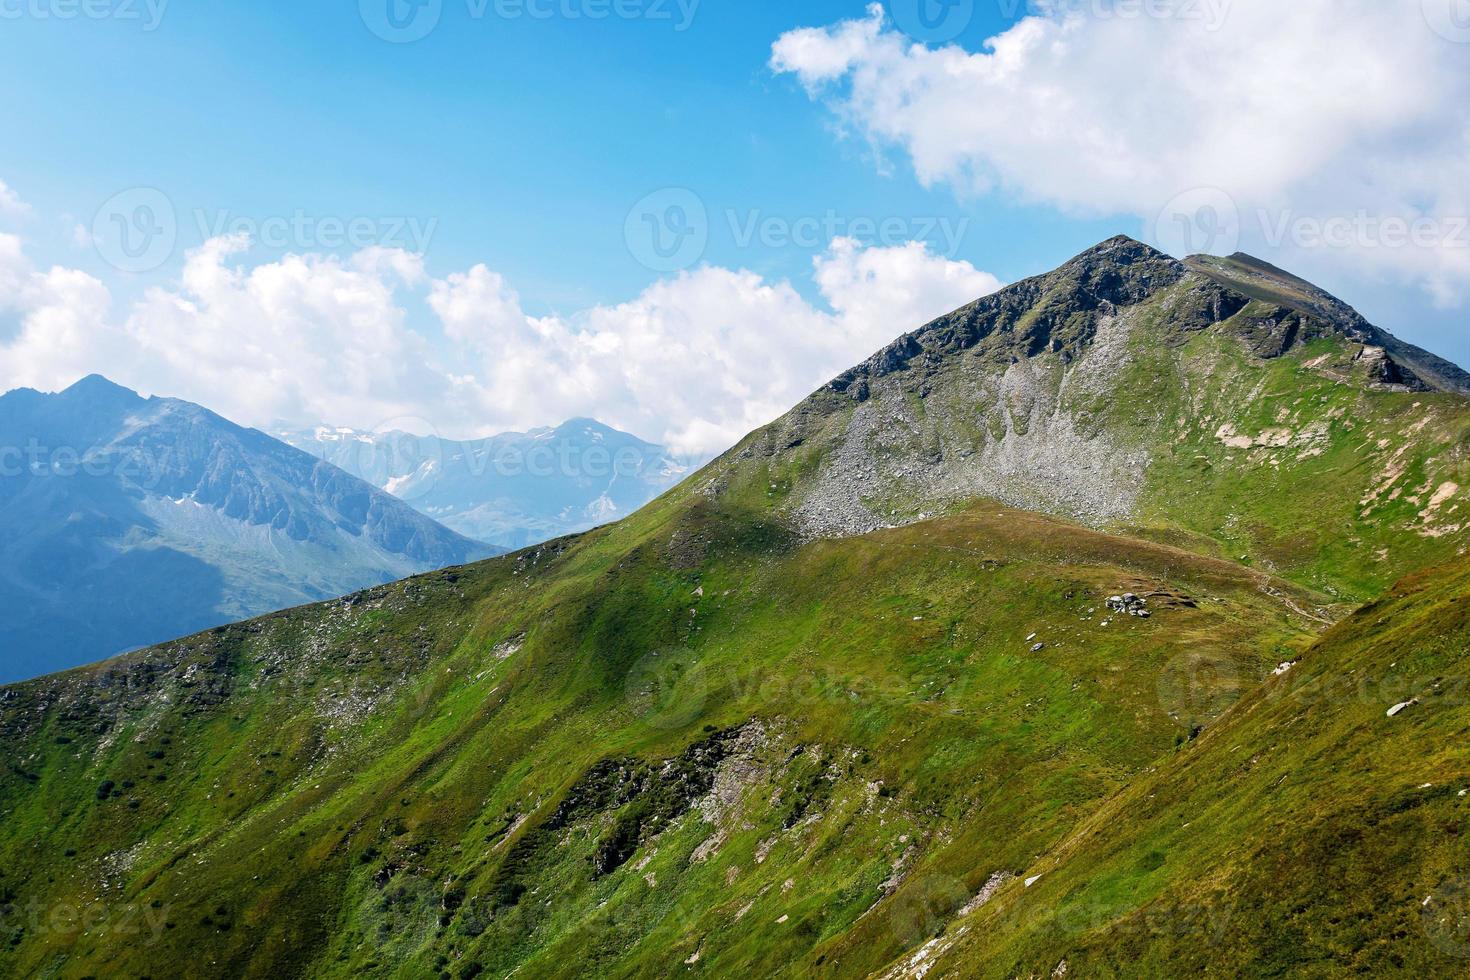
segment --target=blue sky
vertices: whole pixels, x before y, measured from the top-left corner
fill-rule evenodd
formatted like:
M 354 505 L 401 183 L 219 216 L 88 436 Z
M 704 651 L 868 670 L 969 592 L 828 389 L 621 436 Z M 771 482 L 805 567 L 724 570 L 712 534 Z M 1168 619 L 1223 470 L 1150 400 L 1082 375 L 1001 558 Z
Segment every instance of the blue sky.
M 181 215 L 181 247 L 198 243 L 196 210 L 252 217 L 291 215 L 301 208 L 315 215 L 405 217 L 437 222 L 427 253 L 431 267 L 458 268 L 485 261 L 515 282 L 530 309 L 567 309 L 626 298 L 646 286 L 651 276 L 623 247 L 624 217 L 635 202 L 658 187 L 681 186 L 696 190 L 715 214 L 707 260 L 799 279 L 810 266 L 811 249 L 738 246 L 723 210 L 779 217 L 971 217 L 961 253 L 1007 279 L 1041 269 L 1118 227 L 1116 221 L 1068 222 L 1043 209 L 1008 208 L 1002 199 L 959 203 L 946 189 L 925 190 L 902 170 L 882 174 L 864 142 L 836 139 L 829 114 L 766 66 L 773 40 L 790 28 L 823 24 L 862 12 L 853 3 L 698 3 L 687 30 L 673 0 L 666 19 L 472 18 L 468 1 L 446 3 L 437 29 L 415 44 L 389 44 L 369 32 L 352 2 L 226 6 L 173 0 L 152 32 L 139 0 L 140 20 L 23 20 L 4 25 L 0 81 L 8 93 L 0 174 L 39 213 L 87 217 L 116 192 L 141 184 L 167 192 Z M 966 35 L 979 40 L 1005 25 L 1000 10 L 976 16 Z M 58 226 L 49 245 L 66 245 L 70 229 Z
M 739 434 L 868 349 L 982 284 L 1041 272 L 1117 231 L 1148 238 L 1181 195 L 1194 222 L 1214 216 L 1212 189 L 1225 186 L 1242 230 L 1218 237 L 1314 278 L 1402 336 L 1464 361 L 1465 266 L 1455 233 L 1464 175 L 1462 87 L 1468 63 L 1458 6 L 1436 24 L 1438 0 L 1302 0 L 1292 11 L 1256 0 L 1156 0 L 1173 15 L 1131 18 L 1116 0 L 1076 0 L 1028 13 L 1014 0 L 950 0 L 959 27 L 928 38 L 914 28 L 912 0 L 869 14 L 861 3 L 699 1 L 621 0 L 635 16 L 590 17 L 612 0 L 543 0 L 535 17 L 511 0 L 476 10 L 480 0 L 442 0 L 432 31 L 414 43 L 389 43 L 372 32 L 392 0 L 233 5 L 181 1 L 89 0 L 94 17 L 75 12 L 82 0 L 0 0 L 0 179 L 20 203 L 8 217 L 33 288 L 0 310 L 0 345 L 38 326 L 42 275 L 59 266 L 91 278 L 46 283 L 45 290 L 101 291 L 51 320 L 107 316 L 118 344 L 178 346 L 178 336 L 214 338 L 191 356 L 232 361 L 241 322 L 282 309 L 269 274 L 231 298 L 209 293 L 211 275 L 266 268 L 296 254 L 348 262 L 363 240 L 340 246 L 321 220 L 372 225 L 366 238 L 421 254 L 421 264 L 384 287 L 380 269 L 322 287 L 319 265 L 279 272 L 300 292 L 264 370 L 288 393 L 275 399 L 236 397 L 249 375 L 171 373 L 99 352 L 95 366 L 139 387 L 207 399 L 248 423 L 271 417 L 373 426 L 397 411 L 454 433 L 592 414 L 657 437 L 713 444 Z M 720 324 L 704 340 L 716 346 L 777 310 L 799 310 L 797 329 L 849 331 L 850 343 L 811 354 L 763 399 L 748 395 L 764 375 L 721 382 L 730 400 L 757 403 L 694 423 L 708 380 L 669 406 L 648 393 L 671 382 L 634 356 L 625 331 L 652 308 L 676 337 L 722 287 L 794 293 L 750 300 L 751 319 Z M 359 372 L 333 397 L 318 397 L 280 364 L 344 342 L 329 333 L 298 351 L 293 331 L 316 330 L 312 317 L 374 318 L 360 309 L 323 311 L 312 290 L 376 290 L 394 297 L 372 329 L 413 331 L 392 356 L 436 360 L 438 374 L 388 376 L 364 354 L 342 368 Z M 177 246 L 141 272 L 119 270 L 89 234 L 118 193 L 132 216 L 138 187 L 160 190 L 177 223 Z M 670 188 L 691 190 L 707 218 L 707 243 L 684 270 L 659 267 L 628 234 L 630 207 Z M 562 377 L 537 389 L 514 386 L 475 359 L 505 363 L 552 331 L 561 354 L 526 366 Z M 1416 250 L 1382 247 L 1377 223 L 1400 214 L 1435 219 L 1438 242 Z M 73 351 L 41 351 L 34 370 L 11 369 L 0 381 L 48 386 L 87 364 Z M 858 325 L 859 282 L 904 282 L 924 295 L 893 302 Z M 254 233 L 189 278 L 184 255 L 232 227 Z M 615 368 L 560 356 L 595 330 L 623 351 Z M 1335 247 L 1314 243 L 1311 222 L 1358 217 L 1356 239 Z M 675 300 L 648 292 L 707 268 L 756 279 L 691 282 Z M 450 383 L 476 406 L 471 418 L 430 402 L 422 391 Z M 927 245 L 923 275 L 896 261 L 908 237 Z M 891 253 L 833 253 L 829 238 L 848 234 Z M 731 362 L 739 350 L 690 345 L 687 359 Z M 183 306 L 207 310 L 209 323 L 165 326 Z M 613 393 L 600 379 L 568 381 L 622 370 L 632 380 Z M 275 245 L 261 241 L 272 220 L 294 224 Z M 1014 66 L 986 42 L 1005 31 Z M 779 331 L 751 347 L 778 358 Z M 1197 7 L 1220 23 L 1187 24 Z M 483 335 L 501 329 L 498 350 Z

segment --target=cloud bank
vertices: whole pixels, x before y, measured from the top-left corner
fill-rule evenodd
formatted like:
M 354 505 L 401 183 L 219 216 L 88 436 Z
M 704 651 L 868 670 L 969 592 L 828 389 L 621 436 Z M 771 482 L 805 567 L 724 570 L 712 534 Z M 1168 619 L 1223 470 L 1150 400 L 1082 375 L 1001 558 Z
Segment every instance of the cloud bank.
M 1470 48 L 1438 21 L 1437 8 L 1459 0 L 1163 0 L 1138 3 L 1062 0 L 1033 5 L 1036 11 L 976 50 L 916 43 L 890 23 L 876 4 L 860 19 L 788 32 L 772 45 L 771 68 L 794 78 L 879 151 L 901 151 L 925 185 L 947 184 L 963 197 L 996 191 L 1084 216 L 1135 215 L 1167 246 L 1177 221 L 1191 222 L 1184 244 L 1265 244 L 1301 249 L 1332 247 L 1334 263 L 1351 262 L 1374 274 L 1415 283 L 1444 304 L 1461 302 L 1470 283 L 1470 238 L 1461 221 L 1470 211 Z M 1420 231 L 1416 241 L 1400 242 L 1400 222 Z
M 433 279 L 417 254 L 375 247 L 344 257 L 305 253 L 247 267 L 239 259 L 251 243 L 245 235 L 217 236 L 188 254 L 177 280 L 118 312 L 104 283 L 76 269 L 35 269 L 18 236 L 0 233 L 0 391 L 23 386 L 55 391 L 96 370 L 145 392 L 187 397 L 244 424 L 319 424 L 416 429 L 462 439 L 589 415 L 687 453 L 715 453 L 775 417 L 833 376 L 907 330 L 1000 287 L 1000 281 L 964 262 L 936 256 L 919 242 L 881 249 L 838 237 L 813 261 L 812 278 L 820 303 L 808 302 L 794 286 L 747 271 L 706 266 L 655 282 L 631 300 L 561 316 L 531 317 L 510 282 L 483 265 Z

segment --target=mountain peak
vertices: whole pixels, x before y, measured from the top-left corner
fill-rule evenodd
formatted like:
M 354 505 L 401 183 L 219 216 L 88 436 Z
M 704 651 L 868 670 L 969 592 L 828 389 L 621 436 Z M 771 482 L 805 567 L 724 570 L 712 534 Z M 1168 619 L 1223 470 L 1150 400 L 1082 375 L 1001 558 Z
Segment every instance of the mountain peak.
M 1414 441 L 1416 432 L 1392 430 L 1398 409 L 1415 410 L 1418 392 L 1470 393 L 1470 374 L 1381 330 L 1325 291 L 1251 256 L 1196 256 L 1181 262 L 1124 235 L 1100 243 L 1049 273 L 1019 281 L 908 333 L 829 383 L 750 446 L 753 455 L 814 471 L 806 486 L 787 495 L 794 523 L 806 536 L 848 535 L 917 519 L 978 495 L 1096 525 L 1137 519 L 1149 507 L 1154 464 L 1192 488 L 1291 445 L 1299 463 L 1327 456 L 1327 438 L 1377 456 L 1394 438 L 1360 444 L 1369 428 L 1339 429 L 1339 418 L 1373 416 L 1402 443 Z M 1290 358 L 1299 368 L 1276 393 L 1277 429 L 1263 433 L 1257 391 L 1279 372 L 1270 362 Z M 1422 506 L 1405 518 L 1413 535 L 1446 534 Z M 1433 471 L 1434 487 L 1466 485 L 1448 462 Z M 1216 467 L 1178 476 L 1181 459 Z M 1262 449 L 1245 463 L 1220 454 Z M 1233 493 L 1236 483 L 1212 484 L 1219 498 Z M 1355 485 L 1354 502 L 1374 492 Z
M 1239 335 L 1253 355 L 1273 358 L 1317 337 L 1336 336 L 1363 347 L 1383 369 L 1371 372 L 1371 381 L 1388 385 L 1470 393 L 1470 373 L 1369 323 L 1352 307 L 1311 283 L 1243 252 L 1227 257 L 1197 255 L 1181 261 L 1126 235 L 1117 235 L 1086 250 L 1053 271 L 1012 284 L 905 335 L 829 384 L 829 388 L 863 402 L 874 380 L 915 367 L 924 375 L 935 371 L 941 361 L 968 350 L 1000 365 L 1050 354 L 1065 364 L 1087 354 L 1102 319 L 1176 292 L 1181 305 L 1167 317 L 1174 327 L 1169 343 L 1177 343 L 1198 330 L 1221 328 Z M 1375 349 L 1382 349 L 1387 358 L 1376 359 Z
M 568 419 L 556 427 L 556 431 L 560 432 L 566 430 L 587 429 L 601 431 L 614 431 L 611 427 L 595 419 L 588 417 L 574 417 Z
M 137 392 L 117 384 L 99 374 L 93 373 L 79 380 L 61 392 L 62 396 L 76 398 L 122 400 L 142 400 Z
M 559 438 L 568 438 L 584 436 L 598 440 L 634 441 L 640 443 L 645 442 L 641 438 L 591 417 L 572 417 L 549 431 Z
M 1140 304 L 1187 276 L 1187 267 L 1159 250 L 1123 234 L 1099 243 L 1053 271 L 1017 282 L 937 319 L 891 343 L 867 361 L 837 377 L 828 387 L 864 401 L 870 382 L 922 362 L 932 367 L 941 359 L 976 348 L 999 362 L 1027 359 L 1046 352 L 1074 355 L 1090 340 L 1095 316 Z
M 145 399 L 99 375 L 89 375 L 56 395 L 19 395 L 0 410 L 0 448 L 10 447 L 9 466 L 0 475 L 0 540 L 4 540 L 10 578 L 0 571 L 0 680 L 40 673 L 236 619 L 360 589 L 395 578 L 486 557 L 499 550 L 458 535 L 373 485 L 255 430 L 243 428 L 193 403 L 162 397 Z M 140 598 L 167 593 L 168 603 Z M 12 576 L 24 568 L 25 588 Z
M 1068 264 L 1101 259 L 1121 264 L 1128 265 L 1143 261 L 1173 261 L 1168 255 L 1145 243 L 1126 235 L 1121 234 L 1112 237 L 1090 248 L 1076 256 Z

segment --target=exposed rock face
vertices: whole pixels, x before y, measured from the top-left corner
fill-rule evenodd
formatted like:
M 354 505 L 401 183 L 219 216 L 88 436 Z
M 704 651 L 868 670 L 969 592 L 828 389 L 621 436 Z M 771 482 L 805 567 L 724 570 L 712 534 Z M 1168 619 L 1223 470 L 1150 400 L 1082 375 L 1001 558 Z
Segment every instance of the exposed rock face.
M 1361 362 L 1369 379 L 1385 387 L 1416 391 L 1429 391 L 1430 387 L 1415 375 L 1392 358 L 1384 348 L 1364 345 L 1354 358 L 1354 362 Z
M 1349 307 L 1313 286 L 1247 256 L 1195 257 L 1181 263 L 1133 239 L 1119 237 L 1100 244 L 1051 273 L 1015 284 L 908 333 L 838 377 L 783 418 L 738 446 L 734 465 L 795 466 L 798 474 L 783 494 L 797 530 L 809 537 L 853 534 L 918 520 L 979 496 L 1100 526 L 1127 523 L 1142 514 L 1156 460 L 1177 457 L 1193 435 L 1182 431 L 1215 417 L 1210 433 L 1229 427 L 1233 446 L 1279 448 L 1274 440 L 1250 435 L 1231 416 L 1246 409 L 1262 389 L 1225 393 L 1217 376 L 1224 357 L 1238 376 L 1264 375 L 1270 363 L 1322 350 L 1314 371 L 1365 391 L 1470 392 L 1470 374 L 1371 325 Z M 1319 455 L 1330 441 L 1331 418 L 1313 418 L 1300 425 L 1286 445 Z M 731 476 L 721 471 L 707 490 L 722 493 Z
M 829 386 L 833 391 L 847 391 L 861 379 L 871 383 L 900 371 L 913 369 L 922 376 L 934 377 L 945 358 L 993 340 L 996 353 L 1013 361 L 1063 349 L 1075 352 L 1095 336 L 1097 317 L 1145 301 L 1159 290 L 1178 283 L 1187 273 L 1181 264 L 1139 242 L 1120 236 L 1089 250 L 1053 273 L 1020 282 L 938 319 L 898 339 L 865 362 L 834 379 Z
M 1470 393 L 1470 374 L 1451 362 L 1397 338 L 1369 322 L 1347 304 L 1306 281 L 1251 256 L 1240 253 L 1225 258 L 1194 256 L 1183 263 L 1193 272 L 1216 281 L 1232 293 L 1277 307 L 1281 320 L 1294 325 L 1294 336 L 1285 337 L 1281 352 L 1315 337 L 1338 336 L 1382 351 L 1383 383 L 1404 385 L 1414 390 Z

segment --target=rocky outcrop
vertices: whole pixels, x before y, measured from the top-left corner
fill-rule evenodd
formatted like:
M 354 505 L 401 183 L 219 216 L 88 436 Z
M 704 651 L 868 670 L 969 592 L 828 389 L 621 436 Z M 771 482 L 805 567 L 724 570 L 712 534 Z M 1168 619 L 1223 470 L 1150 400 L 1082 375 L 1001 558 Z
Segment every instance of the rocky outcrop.
M 779 467 L 799 461 L 803 475 L 789 491 L 787 508 L 801 534 L 810 537 L 862 533 L 931 516 L 961 502 L 983 496 L 1101 527 L 1134 520 L 1157 455 L 1178 456 L 1178 428 L 1188 425 L 1210 380 L 1205 362 L 1188 368 L 1170 358 L 1212 331 L 1226 351 L 1233 345 L 1248 364 L 1264 365 L 1325 341 L 1337 343 L 1343 354 L 1323 374 L 1370 391 L 1470 391 L 1470 375 L 1375 328 L 1345 304 L 1315 287 L 1250 257 L 1174 259 L 1140 242 L 1120 236 L 1090 249 L 1053 272 L 1014 284 L 907 333 L 832 381 L 796 409 L 743 444 L 731 462 L 739 470 L 742 457 Z M 729 486 L 731 474 L 724 470 L 704 484 L 713 493 Z M 1329 419 L 1311 419 L 1302 430 L 1325 435 Z

